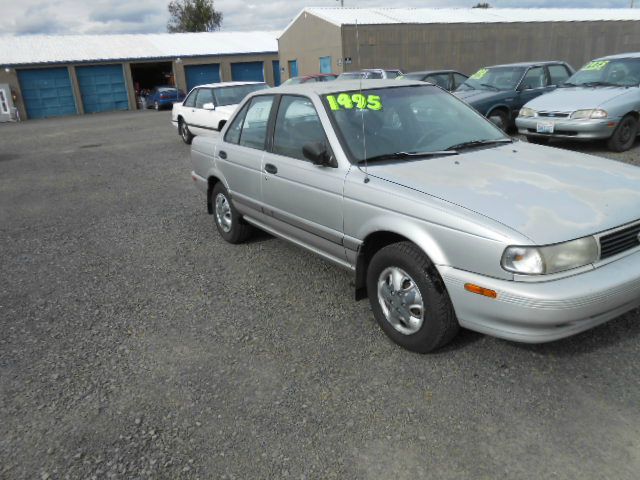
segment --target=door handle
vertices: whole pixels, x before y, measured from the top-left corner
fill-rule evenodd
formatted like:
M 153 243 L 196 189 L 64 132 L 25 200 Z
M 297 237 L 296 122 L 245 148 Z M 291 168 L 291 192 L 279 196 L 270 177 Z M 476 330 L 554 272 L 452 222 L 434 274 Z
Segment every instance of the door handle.
M 219 150 L 219 157 L 223 159 L 227 159 L 227 154 L 226 152 L 221 150 L 220 152 Z
M 265 172 L 271 174 L 277 174 L 278 169 L 277 168 L 275 165 L 268 163 L 266 163 L 264 168 Z

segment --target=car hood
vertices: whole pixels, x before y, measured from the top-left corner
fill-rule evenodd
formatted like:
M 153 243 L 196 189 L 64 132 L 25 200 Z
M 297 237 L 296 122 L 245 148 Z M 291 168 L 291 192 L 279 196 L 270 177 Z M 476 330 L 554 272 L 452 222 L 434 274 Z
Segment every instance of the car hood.
M 527 103 L 526 106 L 535 110 L 562 112 L 571 112 L 576 110 L 597 108 L 601 106 L 605 103 L 619 96 L 630 92 L 630 88 L 616 87 L 601 87 L 593 88 L 572 87 L 557 89 L 551 93 L 538 97 Z
M 484 90 L 467 90 L 463 91 L 458 91 L 454 92 L 454 95 L 468 103 L 472 105 L 482 104 L 483 102 L 497 99 L 510 94 L 513 95 L 513 92 L 502 91 Z
M 494 220 L 526 236 L 535 244 L 543 245 L 557 243 L 593 234 L 640 219 L 640 168 L 611 160 L 564 150 L 518 142 L 502 146 L 465 152 L 461 155 L 382 164 L 368 165 L 368 175 L 447 201 Z

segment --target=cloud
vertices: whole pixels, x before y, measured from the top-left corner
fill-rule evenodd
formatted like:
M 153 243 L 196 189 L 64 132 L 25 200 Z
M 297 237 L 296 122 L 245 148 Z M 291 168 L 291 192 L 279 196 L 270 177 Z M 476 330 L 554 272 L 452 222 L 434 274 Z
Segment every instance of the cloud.
M 164 32 L 168 21 L 167 0 L 12 0 L 8 2 L 0 0 L 4 4 L 0 21 L 0 33 L 17 35 L 43 33 L 52 34 L 113 33 L 141 33 Z M 214 7 L 224 14 L 222 29 L 226 31 L 241 30 L 282 30 L 306 5 L 338 7 L 336 0 L 239 0 L 214 0 Z M 554 7 L 575 8 L 598 7 L 624 8 L 629 6 L 629 0 L 487 0 L 495 7 Z M 471 7 L 478 0 L 403 0 L 400 6 L 407 7 Z M 389 0 L 344 0 L 347 7 L 389 7 Z

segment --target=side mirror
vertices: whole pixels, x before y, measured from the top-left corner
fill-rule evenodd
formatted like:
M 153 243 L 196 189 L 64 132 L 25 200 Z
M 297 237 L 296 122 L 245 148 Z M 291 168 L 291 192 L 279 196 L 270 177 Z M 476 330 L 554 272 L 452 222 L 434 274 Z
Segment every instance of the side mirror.
M 327 149 L 326 145 L 321 142 L 309 142 L 304 145 L 302 150 L 304 157 L 310 160 L 314 165 L 323 166 L 333 166 L 333 159 Z
M 206 103 L 201 107 L 205 110 L 215 110 L 215 106 L 214 103 Z

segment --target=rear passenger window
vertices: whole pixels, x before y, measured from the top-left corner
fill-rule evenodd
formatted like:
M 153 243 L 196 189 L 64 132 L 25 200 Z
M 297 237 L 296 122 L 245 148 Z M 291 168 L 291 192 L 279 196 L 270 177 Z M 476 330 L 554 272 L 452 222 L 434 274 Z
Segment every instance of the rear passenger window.
M 267 132 L 267 125 L 274 98 L 273 96 L 259 96 L 252 99 L 244 120 L 241 132 L 239 144 L 247 147 L 259 149 L 264 149 Z
M 455 90 L 467 80 L 467 77 L 461 74 L 457 73 L 453 73 L 453 89 Z
M 203 108 L 204 104 L 213 102 L 213 94 L 211 89 L 207 88 L 200 88 L 198 94 L 195 107 L 198 108 Z
M 563 65 L 550 65 L 548 68 L 552 86 L 553 85 L 559 85 L 565 82 L 570 76 L 568 69 Z
M 196 97 L 199 89 L 193 89 L 183 103 L 184 106 L 189 107 L 195 107 Z
M 444 73 L 443 74 L 439 74 L 429 75 L 425 80 L 436 85 L 446 90 L 448 90 L 449 77 L 449 73 Z
M 225 135 L 224 140 L 229 143 L 238 144 L 240 139 L 241 132 L 243 124 L 249 104 L 246 104 L 233 120 L 227 131 Z
M 278 111 L 274 134 L 273 153 L 306 161 L 302 151 L 305 144 L 311 142 L 318 142 L 327 143 L 323 128 L 317 113 L 311 101 L 307 97 L 289 96 L 283 96 Z

